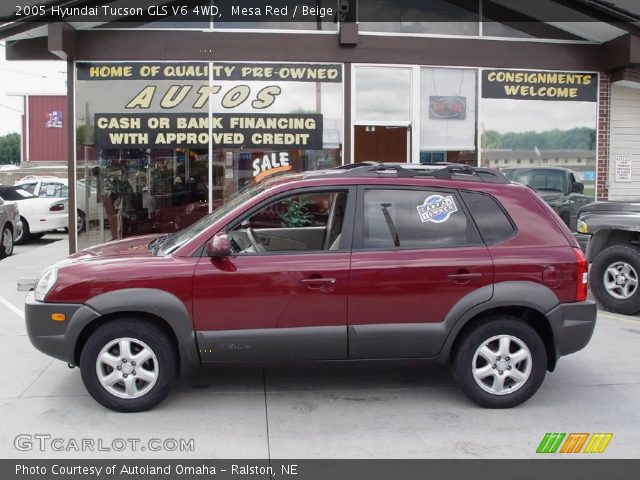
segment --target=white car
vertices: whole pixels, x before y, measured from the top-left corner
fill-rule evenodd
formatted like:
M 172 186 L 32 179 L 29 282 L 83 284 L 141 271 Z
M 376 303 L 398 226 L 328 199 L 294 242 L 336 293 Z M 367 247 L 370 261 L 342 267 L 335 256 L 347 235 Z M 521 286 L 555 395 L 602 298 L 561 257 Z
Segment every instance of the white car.
M 19 170 L 20 168 L 20 167 L 14 164 L 5 164 L 0 166 L 0 171 L 10 171 Z
M 66 228 L 68 224 L 68 199 L 62 198 L 54 198 L 38 197 L 19 187 L 0 185 L 0 196 L 6 201 L 15 202 L 18 206 L 22 228 L 20 233 L 15 239 L 15 244 L 22 244 L 26 243 L 31 239 L 35 239 L 40 238 L 48 232 L 59 229 Z
M 68 180 L 66 179 L 53 176 L 38 176 L 32 175 L 21 178 L 13 184 L 18 186 L 39 197 L 52 198 L 68 198 Z M 97 193 L 96 188 L 92 186 L 89 191 L 88 205 L 85 197 L 86 193 L 86 186 L 84 180 L 78 180 L 76 183 L 76 193 L 78 201 L 77 210 L 77 231 L 80 233 L 86 230 L 87 211 L 90 213 L 90 218 L 97 218 L 98 214 Z

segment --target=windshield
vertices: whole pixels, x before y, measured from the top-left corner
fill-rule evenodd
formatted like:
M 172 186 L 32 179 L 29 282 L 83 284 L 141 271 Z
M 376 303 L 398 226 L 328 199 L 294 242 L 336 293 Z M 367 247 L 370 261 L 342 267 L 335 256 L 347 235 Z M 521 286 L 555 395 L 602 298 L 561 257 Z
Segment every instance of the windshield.
M 529 186 L 536 190 L 548 190 L 564 192 L 566 190 L 565 185 L 565 176 L 564 171 L 551 169 L 507 169 L 502 172 L 511 180 Z
M 266 183 L 258 183 L 249 188 L 241 191 L 230 197 L 228 201 L 220 207 L 209 214 L 203 217 L 189 227 L 162 238 L 158 247 L 158 254 L 170 254 L 192 238 L 198 235 L 215 222 L 249 199 L 255 196 L 265 189 Z
M 0 193 L 5 200 L 15 201 L 16 200 L 22 200 L 30 198 L 37 198 L 36 196 L 21 188 L 17 187 L 6 186 L 2 186 L 0 189 Z

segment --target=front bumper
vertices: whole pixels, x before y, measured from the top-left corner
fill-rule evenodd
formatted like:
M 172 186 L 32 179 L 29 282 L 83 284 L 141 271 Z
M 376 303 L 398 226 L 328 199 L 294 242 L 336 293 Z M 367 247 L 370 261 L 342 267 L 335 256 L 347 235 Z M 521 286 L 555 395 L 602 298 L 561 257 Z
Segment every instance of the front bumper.
M 585 301 L 558 305 L 547 314 L 553 333 L 555 348 L 555 358 L 552 364 L 554 367 L 557 360 L 561 357 L 576 352 L 584 348 L 589 342 L 594 331 L 597 314 L 597 308 L 595 303 L 591 301 Z
M 21 220 L 17 220 L 19 221 L 15 222 L 14 235 L 14 240 L 22 235 L 23 228 L 23 224 Z
M 40 351 L 50 356 L 70 364 L 75 364 L 75 349 L 78 338 L 84 326 L 91 320 L 97 318 L 99 314 L 86 305 L 79 304 L 44 303 L 35 300 L 33 292 L 28 292 L 25 301 L 25 317 L 27 332 L 31 343 Z M 55 321 L 50 318 L 53 313 L 65 315 L 65 321 Z
M 574 237 L 577 241 L 579 243 L 580 247 L 585 254 L 587 253 L 587 248 L 592 236 L 590 234 L 586 234 L 575 232 L 574 233 Z

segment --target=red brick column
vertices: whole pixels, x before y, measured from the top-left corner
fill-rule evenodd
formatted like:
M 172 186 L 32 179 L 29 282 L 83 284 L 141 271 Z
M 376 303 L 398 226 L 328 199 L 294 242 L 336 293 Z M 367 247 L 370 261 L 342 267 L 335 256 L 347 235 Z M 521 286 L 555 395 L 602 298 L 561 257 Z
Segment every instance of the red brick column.
M 597 126 L 598 145 L 597 158 L 597 173 L 596 177 L 597 187 L 597 201 L 608 200 L 608 192 L 607 183 L 609 168 L 610 125 L 611 90 L 610 75 L 605 73 L 600 73 L 599 108 Z

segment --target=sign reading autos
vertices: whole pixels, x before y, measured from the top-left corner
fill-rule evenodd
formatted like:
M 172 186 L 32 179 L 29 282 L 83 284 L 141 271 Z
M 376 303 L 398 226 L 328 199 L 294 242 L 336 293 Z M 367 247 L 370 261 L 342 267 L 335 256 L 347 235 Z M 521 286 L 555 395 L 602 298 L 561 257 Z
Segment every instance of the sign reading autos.
M 95 146 L 102 148 L 198 147 L 206 147 L 211 143 L 214 147 L 276 149 L 323 149 L 323 115 L 321 111 L 322 83 L 342 83 L 342 66 L 338 64 L 275 64 L 175 62 L 79 63 L 77 67 L 77 80 L 96 82 L 106 93 L 116 100 L 108 103 L 99 99 L 94 100 L 93 133 Z M 316 83 L 314 108 L 302 108 L 298 100 L 302 84 Z
M 578 101 L 597 102 L 597 74 L 574 72 L 539 71 L 498 70 L 484 70 L 482 77 L 482 98 L 528 100 L 567 101 Z

